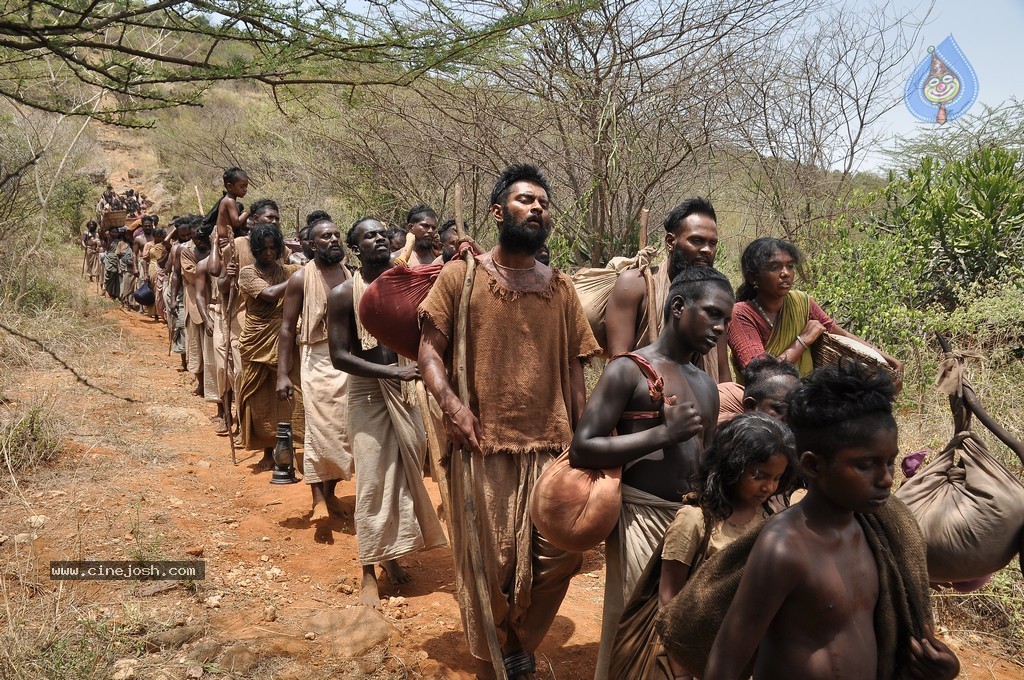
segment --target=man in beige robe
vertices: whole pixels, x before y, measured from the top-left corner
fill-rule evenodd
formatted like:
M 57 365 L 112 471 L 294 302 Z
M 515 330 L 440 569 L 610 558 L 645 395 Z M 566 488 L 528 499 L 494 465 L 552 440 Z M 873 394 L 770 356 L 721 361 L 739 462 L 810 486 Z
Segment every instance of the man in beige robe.
M 345 240 L 358 256 L 362 266 L 350 280 L 333 289 L 328 298 L 328 339 L 333 366 L 348 373 L 348 428 L 357 470 L 355 520 L 359 559 L 364 568 L 360 600 L 366 606 L 380 607 L 375 565 L 380 564 L 393 585 L 408 582 L 410 577 L 396 559 L 411 552 L 446 545 L 446 539 L 421 476 L 427 443 L 411 384 L 419 375 L 415 364 L 400 361 L 394 351 L 378 342 L 359 322 L 358 305 L 366 286 L 392 266 L 390 250 L 383 223 L 371 218 L 362 218 L 349 231 Z
M 551 230 L 548 184 L 537 167 L 517 164 L 503 172 L 492 192 L 490 212 L 499 229 L 499 246 L 479 257 L 470 303 L 469 339 L 454 337 L 467 265 L 459 261 L 446 265 L 420 309 L 422 328 L 419 361 L 425 384 L 445 414 L 445 425 L 455 447 L 450 460 L 448 481 L 451 497 L 451 533 L 456 562 L 457 594 L 471 653 L 480 660 L 492 659 L 487 640 L 484 606 L 490 608 L 505 669 L 510 678 L 533 677 L 536 651 L 552 623 L 572 578 L 582 564 L 582 555 L 557 549 L 536 531 L 527 511 L 528 498 L 543 467 L 568 446 L 585 398 L 583 363 L 600 351 L 569 278 L 535 259 Z M 466 341 L 469 404 L 465 406 L 452 388 L 451 349 Z M 482 556 L 470 554 L 469 532 L 479 534 Z M 465 499 L 474 498 L 477 526 L 468 524 Z M 475 594 L 473 573 L 482 571 L 488 591 Z
M 331 361 L 327 337 L 327 298 L 330 291 L 351 277 L 342 263 L 344 255 L 339 229 L 328 218 L 312 223 L 310 233 L 315 251 L 314 258 L 290 277 L 285 293 L 282 325 L 279 336 L 279 346 L 288 348 L 296 342 L 295 325 L 299 324 L 298 337 L 301 387 L 305 416 L 305 437 L 303 449 L 303 479 L 311 488 L 313 508 L 312 521 L 327 519 L 330 513 L 343 516 L 344 511 L 335 493 L 337 481 L 350 479 L 353 473 L 353 457 L 347 430 L 347 374 L 334 368 Z M 290 353 L 279 354 L 277 381 L 278 399 L 291 398 L 294 387 L 289 374 L 292 370 Z

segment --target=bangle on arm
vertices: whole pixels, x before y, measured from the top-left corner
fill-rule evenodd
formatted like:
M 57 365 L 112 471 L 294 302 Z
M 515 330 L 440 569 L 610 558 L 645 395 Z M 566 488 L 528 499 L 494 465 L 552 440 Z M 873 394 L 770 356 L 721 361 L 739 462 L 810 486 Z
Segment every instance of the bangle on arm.
M 464 404 L 460 403 L 458 408 L 454 411 L 445 415 L 447 415 L 449 419 L 454 419 L 455 414 L 456 415 L 461 411 L 464 406 Z
M 806 349 L 809 350 L 810 348 L 808 344 L 804 341 L 800 335 L 796 336 L 796 341 Z

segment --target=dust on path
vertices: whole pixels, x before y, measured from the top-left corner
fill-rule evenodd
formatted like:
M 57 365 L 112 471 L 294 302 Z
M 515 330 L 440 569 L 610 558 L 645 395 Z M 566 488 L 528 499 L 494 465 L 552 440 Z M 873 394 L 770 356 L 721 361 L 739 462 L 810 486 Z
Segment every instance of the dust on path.
M 207 637 L 224 642 L 249 639 L 264 647 L 269 637 L 302 641 L 285 649 L 299 678 L 319 673 L 320 642 L 304 640 L 308 620 L 315 611 L 356 606 L 361 569 L 351 520 L 334 519 L 318 525 L 310 524 L 311 498 L 306 484 L 270 486 L 268 473 L 254 474 L 253 467 L 260 454 L 239 449 L 237 466 L 231 465 L 228 439 L 214 436 L 210 419 L 216 408 L 191 395 L 191 377 L 176 371 L 177 356 L 168 357 L 164 328 L 134 313 L 112 310 L 105 317 L 125 334 L 118 348 L 77 362 L 78 368 L 100 386 L 140 401 L 130 405 L 85 389 L 58 372 L 41 372 L 25 382 L 22 395 L 41 389 L 58 396 L 56 407 L 72 420 L 68 452 L 58 473 L 27 479 L 7 505 L 0 533 L 20 532 L 29 515 L 45 515 L 48 520 L 33 543 L 16 549 L 33 552 L 37 584 L 47 579 L 44 568 L 50 559 L 188 559 L 201 549 L 207 575 L 194 594 L 180 588 L 140 598 L 138 584 L 114 582 L 62 582 L 81 599 L 82 607 L 103 619 L 122 620 L 130 602 L 158 622 L 208 626 Z M 400 560 L 412 574 L 413 583 L 396 588 L 381 580 L 385 616 L 396 629 L 389 651 L 413 677 L 469 678 L 472 668 L 453 591 L 453 561 L 449 548 L 417 553 Z M 538 655 L 547 678 L 591 678 L 599 634 L 603 579 L 602 558 L 592 551 L 581 574 L 575 578 L 561 612 Z M 354 506 L 354 481 L 340 482 L 337 492 L 350 514 Z M 436 505 L 440 503 L 436 485 L 428 479 L 427 486 Z M 276 621 L 265 621 L 267 607 L 276 609 Z M 393 677 L 383 667 L 377 677 Z M 275 677 L 287 662 L 275 665 Z M 0 555 L 15 546 L 0 546 Z M 218 606 L 206 606 L 212 596 Z

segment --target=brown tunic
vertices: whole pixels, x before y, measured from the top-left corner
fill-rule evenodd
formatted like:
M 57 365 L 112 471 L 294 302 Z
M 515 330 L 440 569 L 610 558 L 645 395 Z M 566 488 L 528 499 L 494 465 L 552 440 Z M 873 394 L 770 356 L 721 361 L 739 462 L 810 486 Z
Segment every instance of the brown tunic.
M 478 416 L 483 432 L 482 447 L 485 455 L 498 452 L 521 453 L 557 453 L 567 447 L 572 439 L 571 416 L 570 360 L 588 359 L 600 351 L 569 277 L 556 271 L 547 289 L 538 293 L 521 293 L 503 288 L 487 269 L 481 266 L 477 270 L 470 307 L 467 359 L 471 410 Z M 451 342 L 467 264 L 460 261 L 445 266 L 430 293 L 419 309 L 421 319 L 429 319 Z

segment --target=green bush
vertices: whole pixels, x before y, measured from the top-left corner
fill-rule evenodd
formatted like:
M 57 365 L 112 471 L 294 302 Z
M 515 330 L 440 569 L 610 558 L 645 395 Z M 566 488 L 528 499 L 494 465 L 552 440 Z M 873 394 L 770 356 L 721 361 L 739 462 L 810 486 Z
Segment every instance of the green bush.
M 924 345 L 935 330 L 954 335 L 957 348 L 981 350 L 999 361 L 1012 360 L 1024 352 L 1024 310 L 1020 305 L 1024 256 L 1024 153 L 997 148 L 982 148 L 943 164 L 929 157 L 900 177 L 892 176 L 882 193 L 864 197 L 865 205 L 882 205 L 872 218 L 822 225 L 823 232 L 837 234 L 828 252 L 814 259 L 809 290 L 841 325 L 904 356 Z

